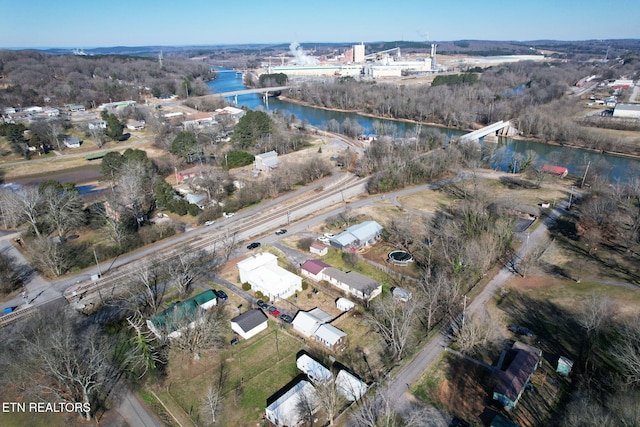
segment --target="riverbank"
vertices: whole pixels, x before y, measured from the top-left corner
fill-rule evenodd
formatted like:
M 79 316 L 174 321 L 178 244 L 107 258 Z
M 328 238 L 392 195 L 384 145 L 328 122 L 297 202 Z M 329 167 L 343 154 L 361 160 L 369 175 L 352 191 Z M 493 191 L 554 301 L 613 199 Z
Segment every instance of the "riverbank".
M 335 112 L 349 114 L 354 114 L 372 119 L 386 120 L 415 125 L 420 125 L 461 132 L 471 132 L 484 126 L 477 123 L 474 128 L 451 128 L 439 123 L 427 122 L 422 122 L 409 119 L 384 117 L 356 110 L 323 107 L 314 105 L 310 103 L 294 99 L 282 95 L 278 97 L 281 101 L 310 108 L 314 108 L 331 112 Z M 555 141 L 545 141 L 522 135 L 514 135 L 508 137 L 514 140 L 539 143 L 545 145 L 565 148 L 578 149 L 597 154 L 602 154 L 635 160 L 640 160 L 640 152 L 634 153 L 619 151 L 612 151 L 596 149 L 589 147 L 585 145 L 560 143 Z

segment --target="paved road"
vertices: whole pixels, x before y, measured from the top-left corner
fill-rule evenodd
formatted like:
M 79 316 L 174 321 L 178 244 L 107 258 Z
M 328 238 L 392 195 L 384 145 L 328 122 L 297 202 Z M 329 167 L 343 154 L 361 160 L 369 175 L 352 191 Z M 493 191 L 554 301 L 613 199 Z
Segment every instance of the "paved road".
M 517 265 L 521 259 L 530 253 L 539 245 L 547 241 L 548 228 L 561 216 L 568 213 L 563 207 L 567 204 L 563 204 L 554 210 L 533 232 L 527 234 L 525 243 L 509 263 L 499 271 L 496 275 L 476 297 L 467 305 L 467 312 L 469 316 L 479 313 L 508 280 L 514 276 L 513 265 Z M 406 393 L 409 385 L 417 381 L 425 370 L 432 364 L 439 359 L 445 347 L 449 342 L 449 338 L 441 333 L 436 336 L 430 341 L 398 372 L 392 378 L 389 384 L 389 394 L 397 408 L 407 404 L 409 397 Z

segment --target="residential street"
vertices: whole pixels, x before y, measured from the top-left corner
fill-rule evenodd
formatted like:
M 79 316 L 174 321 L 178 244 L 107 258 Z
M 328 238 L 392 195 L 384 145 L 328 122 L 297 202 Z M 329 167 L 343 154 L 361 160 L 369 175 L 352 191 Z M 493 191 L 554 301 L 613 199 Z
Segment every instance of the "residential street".
M 568 213 L 564 208 L 567 202 L 563 202 L 560 206 L 553 210 L 549 216 L 537 226 L 535 230 L 524 237 L 523 246 L 509 263 L 499 271 L 496 275 L 477 296 L 467 306 L 466 314 L 470 316 L 480 312 L 490 300 L 514 274 L 512 266 L 517 265 L 522 258 L 533 251 L 537 246 L 545 242 L 547 238 L 548 227 L 556 221 L 559 217 Z M 449 338 L 440 333 L 425 345 L 389 382 L 389 395 L 392 399 L 395 407 L 401 407 L 409 402 L 408 397 L 408 386 L 418 380 L 422 374 L 429 366 L 440 358 L 445 346 L 449 344 Z

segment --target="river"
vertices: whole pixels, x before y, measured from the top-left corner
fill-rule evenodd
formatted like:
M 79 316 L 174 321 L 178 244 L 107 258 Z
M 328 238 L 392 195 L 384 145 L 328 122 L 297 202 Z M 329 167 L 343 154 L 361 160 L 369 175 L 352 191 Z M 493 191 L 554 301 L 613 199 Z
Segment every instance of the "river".
M 518 140 L 510 138 L 500 138 L 498 146 L 490 160 L 490 167 L 504 171 L 511 170 L 515 153 L 525 157 L 529 151 L 533 152 L 537 161 L 566 167 L 572 175 L 582 176 L 589 164 L 589 173 L 607 174 L 612 181 L 624 181 L 640 174 L 640 160 L 568 147 L 561 147 L 532 141 Z M 386 134 L 401 137 L 415 134 L 415 124 L 400 121 L 372 118 L 353 113 L 333 111 L 288 102 L 275 98 L 269 98 L 268 105 L 264 103 L 261 96 L 256 94 L 238 96 L 238 106 L 272 113 L 277 110 L 286 115 L 295 115 L 297 119 L 319 128 L 326 129 L 329 122 L 335 120 L 341 124 L 347 119 L 357 122 L 363 129 L 363 134 L 375 134 L 382 127 Z M 225 68 L 215 68 L 219 71 L 217 79 L 207 82 L 212 94 L 246 89 L 241 77 Z M 445 134 L 447 139 L 466 133 L 458 130 L 435 127 L 431 128 Z M 422 125 L 423 130 L 430 127 Z

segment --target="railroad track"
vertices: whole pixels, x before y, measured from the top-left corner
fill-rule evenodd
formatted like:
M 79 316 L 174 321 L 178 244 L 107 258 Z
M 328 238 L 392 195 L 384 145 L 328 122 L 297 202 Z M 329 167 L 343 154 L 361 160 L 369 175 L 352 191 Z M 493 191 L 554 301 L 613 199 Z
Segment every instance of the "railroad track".
M 218 229 L 207 235 L 196 236 L 180 245 L 157 252 L 153 258 L 145 257 L 144 261 L 136 260 L 119 267 L 107 276 L 92 282 L 71 286 L 64 291 L 64 297 L 68 302 L 73 303 L 80 297 L 87 301 L 100 297 L 110 296 L 118 293 L 117 288 L 131 280 L 144 264 L 154 266 L 163 264 L 183 254 L 204 251 L 208 253 L 213 253 L 218 243 L 228 244 L 227 240 L 232 236 L 245 236 L 242 241 L 254 236 L 250 231 L 259 227 L 293 215 L 298 211 L 317 203 L 319 199 L 326 199 L 363 184 L 367 179 L 350 175 L 349 177 L 331 184 L 321 190 L 312 190 L 291 203 L 281 205 L 259 214 L 239 223 L 235 223 L 224 229 Z M 285 224 L 280 222 L 276 227 Z

